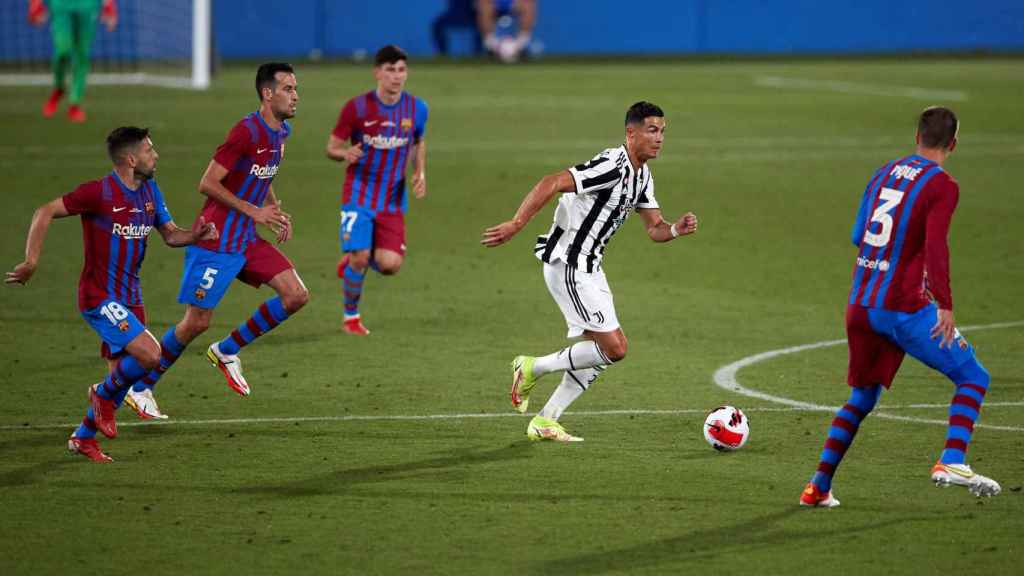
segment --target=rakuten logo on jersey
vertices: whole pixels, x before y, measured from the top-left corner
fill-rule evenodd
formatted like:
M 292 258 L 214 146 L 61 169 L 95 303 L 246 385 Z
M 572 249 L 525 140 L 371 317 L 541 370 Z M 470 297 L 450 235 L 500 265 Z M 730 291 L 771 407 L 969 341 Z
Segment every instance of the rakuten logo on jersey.
M 368 135 L 364 134 L 363 139 L 364 144 L 378 149 L 385 150 L 393 149 L 403 147 L 408 143 L 409 139 L 408 137 L 400 137 L 394 136 L 386 137 L 378 135 L 372 137 Z
M 254 164 L 251 168 L 250 175 L 255 176 L 260 179 L 271 179 L 276 175 L 279 169 L 279 165 L 267 166 L 262 166 Z
M 863 257 L 857 257 L 857 266 L 870 270 L 873 270 L 877 269 L 882 272 L 888 271 L 890 267 L 890 264 L 888 260 L 867 259 Z
M 129 240 L 144 239 L 149 235 L 153 227 L 148 225 L 123 224 L 114 223 L 112 227 L 112 234 Z

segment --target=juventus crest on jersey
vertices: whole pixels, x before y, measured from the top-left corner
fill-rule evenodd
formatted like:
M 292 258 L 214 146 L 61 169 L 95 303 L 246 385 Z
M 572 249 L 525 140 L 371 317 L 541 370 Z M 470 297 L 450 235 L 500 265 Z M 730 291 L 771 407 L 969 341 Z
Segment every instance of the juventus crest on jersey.
M 646 164 L 638 170 L 633 170 L 624 144 L 601 152 L 587 163 L 568 168 L 577 186 L 575 192 L 562 195 L 555 210 L 554 223 L 547 234 L 539 237 L 535 249 L 537 257 L 547 263 L 561 260 L 571 267 L 590 273 L 599 270 L 607 243 L 633 210 L 659 207 L 654 195 L 653 178 Z

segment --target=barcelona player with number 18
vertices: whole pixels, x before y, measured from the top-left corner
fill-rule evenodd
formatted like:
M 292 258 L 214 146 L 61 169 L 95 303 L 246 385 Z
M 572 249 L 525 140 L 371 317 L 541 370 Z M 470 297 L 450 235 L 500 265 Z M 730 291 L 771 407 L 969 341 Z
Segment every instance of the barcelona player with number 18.
M 103 178 L 82 184 L 72 192 L 48 202 L 36 210 L 29 230 L 24 261 L 6 274 L 6 284 L 25 284 L 35 273 L 50 221 L 76 214 L 81 216 L 85 261 L 79 283 L 79 307 L 84 318 L 102 339 L 101 354 L 109 361 L 109 372 L 103 381 L 89 388 L 90 406 L 82 423 L 68 440 L 68 449 L 100 463 L 113 460 L 101 450 L 95 438 L 97 429 L 111 439 L 117 434 L 114 413 L 133 384 L 158 366 L 163 351 L 157 340 L 146 328 L 139 272 L 146 250 L 148 234 L 156 228 L 168 246 L 178 247 L 219 238 L 217 229 L 203 218 L 198 219 L 191 230 L 183 230 L 174 224 L 154 177 L 158 156 L 146 128 L 122 127 L 111 132 L 107 139 L 107 149 L 115 169 Z

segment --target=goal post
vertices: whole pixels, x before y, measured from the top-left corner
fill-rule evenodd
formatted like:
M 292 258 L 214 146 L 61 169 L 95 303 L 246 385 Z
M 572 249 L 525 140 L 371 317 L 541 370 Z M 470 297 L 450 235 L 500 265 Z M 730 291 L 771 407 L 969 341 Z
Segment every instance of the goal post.
M 210 87 L 212 65 L 211 0 L 118 0 L 119 20 L 116 30 L 110 32 L 98 21 L 91 49 L 91 73 L 89 79 L 90 85 L 150 85 L 201 90 Z M 3 0 L 0 4 L 0 85 L 50 85 L 53 80 L 49 70 L 53 48 L 48 25 L 33 27 L 27 21 L 27 0 Z

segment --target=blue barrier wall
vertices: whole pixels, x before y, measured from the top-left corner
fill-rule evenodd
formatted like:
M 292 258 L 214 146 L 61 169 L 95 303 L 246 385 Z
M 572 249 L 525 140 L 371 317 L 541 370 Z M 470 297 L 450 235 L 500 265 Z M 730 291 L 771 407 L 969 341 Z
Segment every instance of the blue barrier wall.
M 933 0 L 929 3 L 906 0 L 861 0 L 857 2 L 824 2 L 817 0 L 655 0 L 631 4 L 618 0 L 538 0 L 538 21 L 535 33 L 548 54 L 691 54 L 734 53 L 738 54 L 855 53 L 918 51 L 1024 51 L 1024 0 Z M 429 56 L 436 53 L 431 34 L 432 23 L 458 0 L 402 0 L 389 2 L 387 11 L 370 2 L 318 0 L 290 0 L 287 13 L 267 9 L 268 2 L 257 0 L 216 0 L 215 5 L 215 36 L 222 57 L 306 56 L 315 50 L 329 57 L 347 56 L 394 41 L 414 55 Z M 465 53 L 471 48 L 472 28 L 468 23 L 448 30 L 454 52 Z M 253 26 L 273 31 L 271 39 L 254 39 Z
M 618 0 L 539 0 L 536 34 L 547 54 L 731 54 L 867 53 L 909 51 L 1024 51 L 1024 0 L 931 0 L 860 0 L 856 2 L 823 2 L 819 0 L 647 0 L 641 3 Z M 292 58 L 316 55 L 339 57 L 372 52 L 385 43 L 395 42 L 417 56 L 436 55 L 431 25 L 453 6 L 469 6 L 473 0 L 393 0 L 383 3 L 348 0 L 287 0 L 286 4 L 270 0 L 214 0 L 213 5 L 214 43 L 222 58 Z M 97 33 L 96 56 L 164 50 L 187 55 L 183 30 L 189 21 L 188 0 L 123 0 L 121 27 L 113 34 Z M 0 60 L 46 59 L 51 51 L 47 32 L 27 27 L 23 1 L 3 0 L 0 10 Z M 472 52 L 474 25 L 465 15 L 444 33 L 456 55 Z

